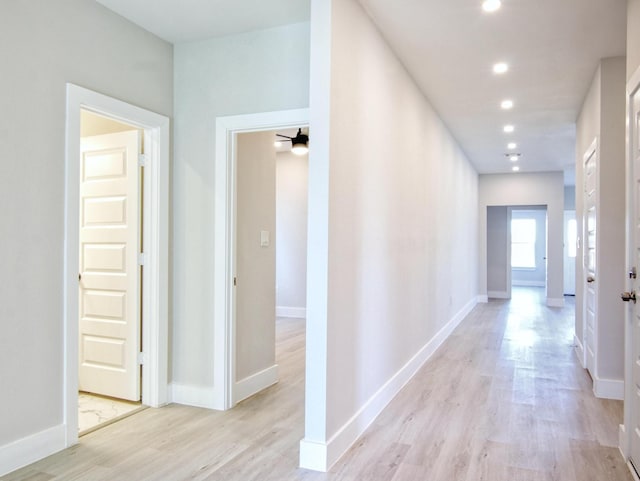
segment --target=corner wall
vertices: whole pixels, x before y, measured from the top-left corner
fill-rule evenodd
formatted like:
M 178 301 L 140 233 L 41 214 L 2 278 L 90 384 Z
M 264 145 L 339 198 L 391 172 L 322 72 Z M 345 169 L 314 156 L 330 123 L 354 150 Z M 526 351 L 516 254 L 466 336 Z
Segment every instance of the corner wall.
M 309 79 L 309 23 L 301 23 L 271 29 L 175 45 L 175 110 L 173 192 L 173 315 L 172 370 L 171 374 L 173 401 L 186 404 L 211 407 L 213 392 L 214 362 L 214 306 L 212 300 L 214 285 L 215 131 L 216 117 L 274 111 L 308 107 Z
M 0 375 L 2 394 L 0 417 L 0 474 L 65 447 L 63 403 L 64 320 L 63 315 L 65 204 L 65 127 L 66 83 L 70 82 L 170 117 L 173 109 L 172 94 L 173 50 L 172 46 L 92 1 L 82 0 L 32 0 L 24 2 L 0 2 L 0 41 L 3 63 L 0 78 L 0 155 L 0 201 L 5 207 L 0 232 L 2 243 L 0 306 Z
M 316 226 L 318 235 L 310 235 L 320 251 L 328 254 L 328 272 L 310 260 L 310 266 L 321 274 L 309 276 L 308 348 L 307 361 L 307 402 L 305 438 L 300 445 L 302 466 L 323 470 L 333 464 L 354 441 L 475 304 L 477 291 L 477 175 L 457 143 L 356 0 L 312 1 L 312 71 L 329 72 L 327 77 L 312 75 L 311 104 L 311 129 L 322 148 L 310 151 L 310 226 Z M 326 193 L 324 206 L 318 201 Z
M 478 247 L 479 251 L 479 274 L 478 283 L 480 296 L 487 296 L 487 206 L 536 206 L 547 205 L 548 230 L 547 235 L 548 241 L 547 304 L 553 306 L 564 305 L 563 282 L 563 239 L 564 181 L 562 172 L 551 173 L 535 173 L 480 175 L 479 186 L 479 229 L 478 233 L 479 239 Z

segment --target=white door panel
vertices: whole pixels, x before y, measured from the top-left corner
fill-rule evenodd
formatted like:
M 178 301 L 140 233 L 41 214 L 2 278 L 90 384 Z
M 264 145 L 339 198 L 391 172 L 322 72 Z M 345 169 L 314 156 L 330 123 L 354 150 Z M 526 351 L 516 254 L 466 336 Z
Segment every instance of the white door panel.
M 633 96 L 632 117 L 633 121 L 630 126 L 630 147 L 633 158 L 633 194 L 635 202 L 630 214 L 634 224 L 632 246 L 634 254 L 635 267 L 640 269 L 640 138 L 640 90 Z M 632 357 L 634 361 L 632 365 L 633 390 L 634 394 L 631 400 L 631 421 L 633 429 L 631 431 L 631 448 L 630 457 L 633 464 L 636 468 L 640 468 L 640 347 L 640 304 L 635 304 L 633 308 L 632 325 Z M 638 291 L 638 279 L 633 281 L 632 290 Z
M 140 140 L 138 130 L 119 133 L 82 138 L 80 225 L 80 295 L 79 384 L 80 390 L 135 401 L 140 400 L 140 368 L 138 362 L 140 347 L 140 285 L 137 258 L 139 247 L 139 226 L 140 220 L 138 158 Z
M 584 229 L 584 257 L 583 261 L 585 282 L 584 296 L 585 316 L 585 338 L 586 366 L 593 378 L 595 378 L 597 331 L 598 322 L 597 315 L 597 284 L 596 260 L 597 246 L 596 242 L 597 236 L 597 186 L 596 182 L 597 176 L 597 148 L 591 149 L 585 156 L 584 176 L 584 205 L 585 213 L 583 221 Z

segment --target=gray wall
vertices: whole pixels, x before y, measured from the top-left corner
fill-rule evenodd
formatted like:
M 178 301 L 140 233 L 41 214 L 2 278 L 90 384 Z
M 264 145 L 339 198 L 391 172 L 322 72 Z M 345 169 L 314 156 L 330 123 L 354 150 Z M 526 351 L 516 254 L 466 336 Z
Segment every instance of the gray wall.
M 3 325 L 0 340 L 0 378 L 2 382 L 2 397 L 0 413 L 0 446 L 63 423 L 63 273 L 66 82 L 70 82 L 168 116 L 172 115 L 172 91 L 173 52 L 172 46 L 89 0 L 0 1 L 0 46 L 2 62 L 0 109 L 0 203 L 5 206 L 0 231 L 2 259 L 0 263 L 0 321 Z
M 509 247 L 509 209 L 505 206 L 489 206 L 487 209 L 487 282 L 488 296 L 491 298 L 508 298 L 510 291 L 509 285 L 510 281 L 509 270 L 510 270 Z
M 571 211 L 576 209 L 576 186 L 565 186 L 564 189 L 565 195 L 564 193 L 565 203 L 564 209 Z
M 237 135 L 237 153 L 236 260 L 237 264 L 236 311 L 236 340 L 235 345 L 236 367 L 236 381 L 240 381 L 254 374 L 272 367 L 275 363 L 275 321 L 276 245 L 278 241 L 276 233 L 276 157 L 273 132 L 257 132 Z M 261 231 L 269 232 L 269 246 L 261 246 Z

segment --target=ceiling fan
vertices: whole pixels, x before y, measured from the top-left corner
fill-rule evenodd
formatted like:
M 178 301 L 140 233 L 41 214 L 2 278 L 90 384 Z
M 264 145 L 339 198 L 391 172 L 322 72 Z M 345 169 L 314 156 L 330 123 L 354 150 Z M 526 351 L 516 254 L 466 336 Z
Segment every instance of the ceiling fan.
M 277 136 L 287 138 L 292 142 L 292 146 L 291 150 L 294 154 L 299 155 L 303 155 L 308 153 L 309 149 L 308 144 L 309 140 L 309 136 L 301 132 L 303 131 L 299 128 L 297 133 L 295 137 L 291 137 L 281 134 L 276 134 Z

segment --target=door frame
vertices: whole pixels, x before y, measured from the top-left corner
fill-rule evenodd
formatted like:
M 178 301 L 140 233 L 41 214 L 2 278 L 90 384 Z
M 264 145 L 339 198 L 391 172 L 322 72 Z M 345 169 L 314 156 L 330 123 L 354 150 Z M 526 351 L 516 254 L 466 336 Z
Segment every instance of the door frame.
M 142 233 L 144 258 L 142 305 L 144 316 L 141 333 L 143 341 L 142 387 L 142 403 L 148 406 L 159 407 L 168 402 L 168 309 L 169 169 L 170 121 L 167 117 L 67 82 L 66 111 L 65 207 L 64 274 L 64 419 L 67 447 L 78 442 L 78 366 L 79 308 L 78 304 L 79 240 L 79 193 L 81 108 L 131 125 L 144 131 L 145 155 L 145 165 Z
M 625 153 L 626 157 L 625 168 L 626 190 L 626 230 L 625 243 L 626 263 L 628 267 L 635 266 L 636 256 L 634 245 L 636 232 L 634 224 L 636 204 L 635 198 L 633 135 L 640 135 L 640 132 L 634 132 L 633 105 L 633 98 L 640 88 L 640 68 L 638 68 L 626 83 L 626 115 L 627 121 Z M 635 469 L 630 465 L 631 445 L 631 437 L 633 433 L 633 422 L 632 399 L 636 396 L 633 379 L 633 366 L 634 362 L 633 347 L 633 335 L 634 309 L 632 303 L 627 303 L 625 310 L 625 348 L 624 363 L 625 379 L 623 423 L 620 427 L 619 438 L 619 448 L 628 464 L 631 471 L 635 477 Z M 633 282 L 631 286 L 627 285 L 633 289 Z
M 214 246 L 214 313 L 213 346 L 214 388 L 210 408 L 224 410 L 232 408 L 235 404 L 235 292 L 233 288 L 233 280 L 235 268 L 236 182 L 236 139 L 238 133 L 243 133 L 294 127 L 309 124 L 309 109 L 288 110 L 221 117 L 216 118 L 215 197 Z

